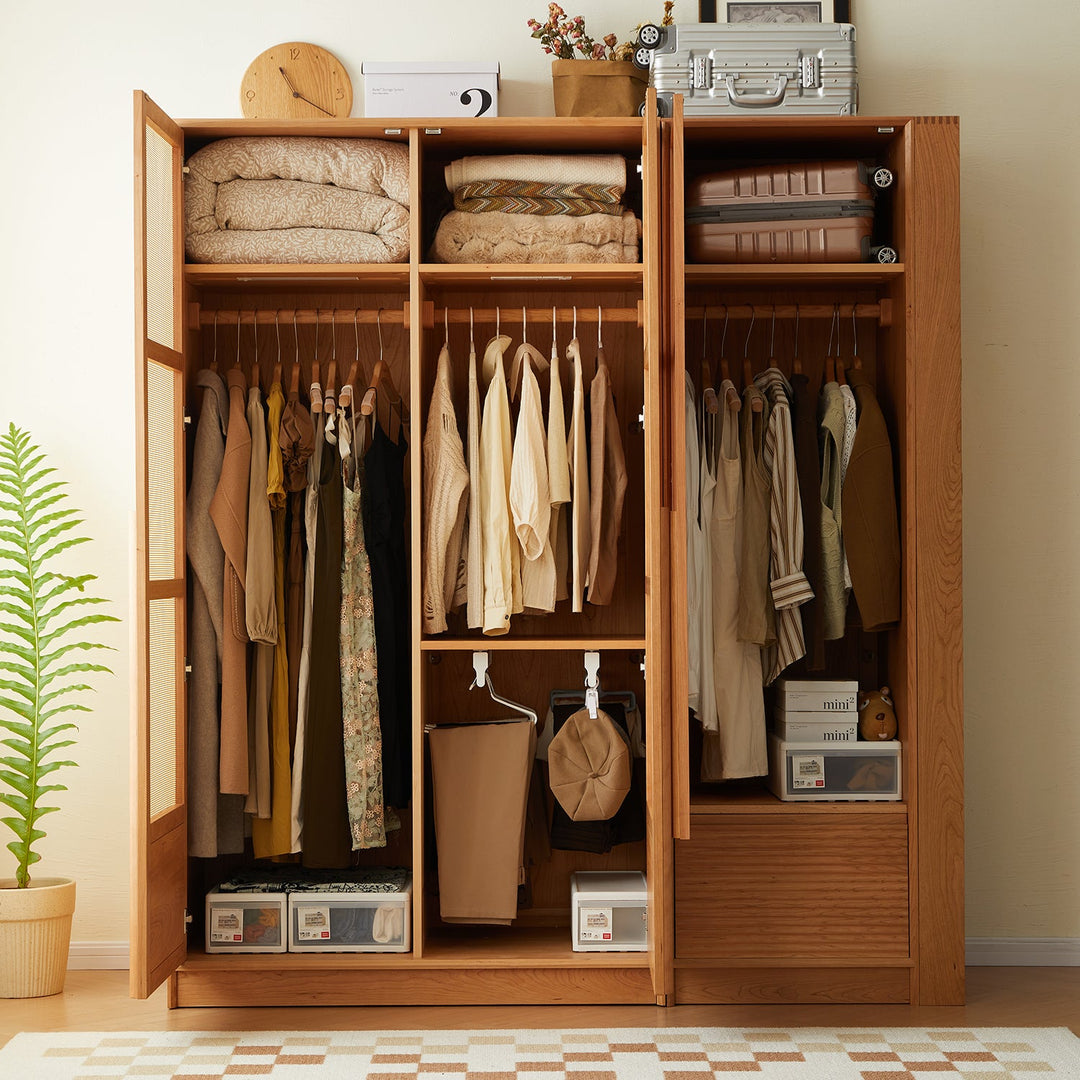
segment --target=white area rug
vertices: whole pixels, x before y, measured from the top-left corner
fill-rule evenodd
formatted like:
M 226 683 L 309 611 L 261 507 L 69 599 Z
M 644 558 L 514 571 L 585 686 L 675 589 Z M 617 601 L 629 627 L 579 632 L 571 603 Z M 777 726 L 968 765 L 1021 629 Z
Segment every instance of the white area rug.
M 0 1050 L 0 1076 L 6 1080 L 73 1080 L 79 1078 L 175 1077 L 196 1080 L 265 1076 L 278 1080 L 400 1080 L 406 1078 L 470 1080 L 716 1080 L 743 1073 L 768 1080 L 924 1080 L 938 1076 L 962 1080 L 1041 1080 L 1042 1076 L 1080 1078 L 1080 1041 L 1065 1028 L 897 1028 L 853 1029 L 641 1028 L 602 1030 L 306 1032 L 21 1033 Z

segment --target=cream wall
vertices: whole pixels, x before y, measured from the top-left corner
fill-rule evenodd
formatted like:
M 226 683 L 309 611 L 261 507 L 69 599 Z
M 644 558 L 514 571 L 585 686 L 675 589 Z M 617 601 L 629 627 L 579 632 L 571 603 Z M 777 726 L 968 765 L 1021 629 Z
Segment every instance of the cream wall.
M 965 371 L 964 386 L 968 935 L 1080 939 L 1080 784 L 1080 725 L 1077 721 L 1080 567 L 1073 556 L 1080 527 L 1077 472 L 1080 444 L 1070 441 L 1080 394 L 1074 299 L 1080 292 L 1076 182 L 1080 167 L 1071 78 L 1080 23 L 1076 0 L 1050 0 L 1027 20 L 1001 0 L 856 0 L 863 113 L 958 113 L 962 117 Z M 48 5 L 5 3 L 6 52 L 0 110 L 4 166 L 0 171 L 0 422 L 28 426 L 66 476 L 96 543 L 86 551 L 102 568 L 100 587 L 127 621 L 110 636 L 116 677 L 103 683 L 83 729 L 62 812 L 50 820 L 41 871 L 75 876 L 81 891 L 73 938 L 84 943 L 124 942 L 127 936 L 130 535 L 134 507 L 131 90 L 142 87 L 173 116 L 236 116 L 239 79 L 252 56 L 280 40 L 307 39 L 334 49 L 352 72 L 360 113 L 363 59 L 496 57 L 503 63 L 503 115 L 544 115 L 551 109 L 547 60 L 527 35 L 525 18 L 543 15 L 544 4 L 505 0 L 482 9 L 430 0 L 378 9 L 369 24 L 357 15 L 365 7 L 343 0 L 88 4 L 58 0 Z M 591 0 L 583 12 L 594 32 L 629 31 L 625 18 L 656 18 L 662 4 Z M 0 876 L 10 873 L 11 856 L 0 848 Z M 389 30 L 382 20 L 398 9 L 401 20 Z M 678 0 L 676 15 L 697 15 Z

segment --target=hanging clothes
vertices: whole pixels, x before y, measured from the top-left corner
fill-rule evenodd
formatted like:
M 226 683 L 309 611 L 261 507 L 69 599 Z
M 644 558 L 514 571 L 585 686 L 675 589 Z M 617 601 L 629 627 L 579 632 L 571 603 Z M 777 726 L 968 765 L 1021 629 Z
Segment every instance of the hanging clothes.
M 211 858 L 243 851 L 242 801 L 238 796 L 219 793 L 220 675 L 225 622 L 224 603 L 224 551 L 208 510 L 220 477 L 225 449 L 225 434 L 229 403 L 225 384 L 215 370 L 203 369 L 197 374 L 196 385 L 204 390 L 195 437 L 190 484 L 186 501 L 186 550 L 192 570 L 192 602 L 189 620 L 188 751 L 187 758 L 188 852 L 190 856 Z
M 343 483 L 338 459 L 332 445 L 324 445 L 319 471 L 307 719 L 305 724 L 303 774 L 303 826 L 302 865 L 311 868 L 340 868 L 350 865 L 351 840 L 348 824 L 342 718 L 340 655 L 341 574 L 343 547 Z
M 717 395 L 722 403 L 719 421 L 717 476 L 712 512 L 709 556 L 712 569 L 711 614 L 713 630 L 712 662 L 716 700 L 716 724 L 704 732 L 701 775 L 703 781 L 765 775 L 768 771 L 766 731 L 762 685 L 761 649 L 754 643 L 739 640 L 738 621 L 743 546 L 743 488 L 740 454 L 739 414 L 728 405 L 730 381 L 725 379 Z
M 220 729 L 219 783 L 221 793 L 247 795 L 249 782 L 248 765 L 247 645 L 245 585 L 247 544 L 248 482 L 250 468 L 251 442 L 244 409 L 245 380 L 242 371 L 235 367 L 226 374 L 229 397 L 229 416 L 225 449 L 220 478 L 210 505 L 210 515 L 224 549 L 224 581 L 221 724 Z
M 612 602 L 618 566 L 618 543 L 621 532 L 624 499 L 628 481 L 624 451 L 616 413 L 610 374 L 602 347 L 598 349 L 596 370 L 590 389 L 591 445 L 590 489 L 591 493 L 590 524 L 591 541 L 587 575 L 589 603 L 606 606 Z
M 520 405 L 513 445 L 510 479 L 510 509 L 515 535 L 521 553 L 522 604 L 524 609 L 548 613 L 554 610 L 556 598 L 555 554 L 550 542 L 551 498 L 548 479 L 547 447 L 541 394 L 533 363 L 543 370 L 548 362 L 530 345 L 522 343 L 515 356 L 510 383 L 516 388 L 520 375 Z
M 844 430 L 841 451 L 841 506 L 843 497 L 843 490 L 856 435 L 858 411 L 855 396 L 850 386 L 845 382 L 839 385 L 844 409 Z M 845 589 L 850 591 L 852 587 L 847 551 L 845 542 L 843 561 L 843 577 Z
M 791 376 L 795 462 L 804 527 L 804 572 L 813 595 L 801 606 L 807 670 L 820 672 L 825 667 L 824 609 L 821 599 L 821 583 L 822 579 L 821 478 L 817 431 L 817 391 L 812 388 L 806 374 L 796 373 Z
M 406 559 L 404 463 L 408 448 L 404 429 L 399 431 L 397 443 L 391 440 L 379 423 L 375 423 L 370 445 L 364 457 L 364 473 L 368 496 L 363 502 L 364 535 L 371 569 L 378 671 L 378 697 L 383 750 L 384 802 L 393 807 L 405 807 L 411 798 L 411 725 L 410 602 Z
M 483 633 L 494 636 L 508 633 L 512 615 L 522 611 L 520 555 L 519 544 L 511 542 L 510 481 L 512 458 L 512 437 L 508 391 L 503 355 L 510 342 L 509 336 L 501 335 L 491 339 L 485 348 L 484 375 L 489 380 L 483 408 L 480 435 L 480 508 L 482 527 L 484 602 Z
M 344 758 L 348 818 L 352 850 L 382 847 L 387 843 L 383 793 L 383 752 L 378 693 L 378 671 L 372 579 L 363 526 L 364 468 L 352 430 L 351 451 L 342 461 L 344 487 L 343 498 L 344 528 L 340 625 L 341 647 L 340 668 Z M 342 429 L 352 428 L 354 421 L 346 418 L 342 409 Z
M 741 448 L 743 495 L 743 536 L 740 581 L 740 599 L 738 629 L 740 639 L 763 646 L 772 644 L 775 640 L 775 616 L 769 586 L 770 544 L 769 508 L 771 495 L 771 474 L 765 464 L 765 437 L 769 421 L 768 400 L 752 382 L 744 388 L 741 415 Z M 755 404 L 761 407 L 755 412 Z
M 453 403 L 449 351 L 444 343 L 439 355 L 423 444 L 424 481 L 423 488 L 423 546 L 422 607 L 424 633 L 443 633 L 447 628 L 446 615 L 453 607 L 468 504 L 469 476 Z
M 248 738 L 249 754 L 249 793 L 244 810 L 263 820 L 271 817 L 271 770 L 270 725 L 271 697 L 277 629 L 274 570 L 273 527 L 267 492 L 268 454 L 266 419 L 259 386 L 256 381 L 248 391 L 247 420 L 251 442 L 251 458 L 248 481 L 248 518 L 246 586 L 246 626 L 249 639 L 255 644 L 249 691 Z
M 767 647 L 763 660 L 765 683 L 770 684 L 788 667 L 806 653 L 799 607 L 811 597 L 812 591 L 803 570 L 804 530 L 795 461 L 790 409 L 791 386 L 778 368 L 770 368 L 755 377 L 755 383 L 766 395 L 771 405 L 765 445 L 765 465 L 771 476 L 770 503 L 770 585 L 772 602 L 776 613 L 776 644 Z
M 859 408 L 857 431 L 843 494 L 843 509 L 853 588 L 864 630 L 876 631 L 899 623 L 901 609 L 901 555 L 892 452 L 885 420 L 869 379 L 861 369 L 853 368 L 847 374 Z
M 701 588 L 701 567 L 703 556 L 703 543 L 699 511 L 701 458 L 697 417 L 695 386 L 690 374 L 688 370 L 684 374 L 684 439 L 687 509 L 686 513 L 688 628 L 687 638 L 688 698 L 690 710 L 700 718 L 701 700 L 701 672 L 703 660 L 701 653 L 703 606 L 703 596 Z
M 714 587 L 711 553 L 712 521 L 717 483 L 716 464 L 717 438 L 717 415 L 708 413 L 703 403 L 699 405 L 700 419 L 700 455 L 698 512 L 699 516 L 698 537 L 699 549 L 697 553 L 700 595 L 699 642 L 701 691 L 698 717 L 703 726 L 715 730 L 718 712 L 713 660 L 714 652 L 714 634 L 711 613 L 711 599 Z
M 549 494 L 551 505 L 549 524 L 549 545 L 554 553 L 555 575 L 555 602 L 568 599 L 569 550 L 565 508 L 571 498 L 570 476 L 567 452 L 567 435 L 559 354 L 553 333 L 549 370 L 549 401 L 547 427 L 547 457 Z
M 467 450 L 467 463 L 469 474 L 469 493 L 467 533 L 466 590 L 467 624 L 469 629 L 481 629 L 484 625 L 484 556 L 480 481 L 481 473 L 480 448 L 480 430 L 481 422 L 477 360 L 474 342 L 470 339 L 470 349 L 468 371 Z
M 821 491 L 822 595 L 825 640 L 834 640 L 844 636 L 846 622 L 847 593 L 843 579 L 843 553 L 841 491 L 841 452 L 844 424 L 843 400 L 837 382 L 831 381 L 823 384 L 819 406 L 819 432 L 821 452 Z
M 286 498 L 283 459 L 279 435 L 285 400 L 280 383 L 274 381 L 267 399 L 267 425 L 269 444 L 266 491 L 272 517 L 275 601 L 277 638 L 274 653 L 271 693 L 271 814 L 269 823 L 257 818 L 253 823 L 253 846 L 256 859 L 289 854 L 291 847 L 290 824 L 291 792 L 291 761 L 289 709 L 289 668 L 286 620 Z
M 304 506 L 304 526 L 306 542 L 306 553 L 304 569 L 303 627 L 298 677 L 297 712 L 294 745 L 291 802 L 291 847 L 293 853 L 300 853 L 303 843 L 304 820 L 305 747 L 310 685 L 311 647 L 313 628 L 313 612 L 319 485 L 325 442 L 324 430 L 321 424 L 314 427 L 313 450 L 307 464 L 308 478 Z M 311 400 L 321 397 L 321 387 L 313 383 L 311 390 Z
M 591 549 L 591 502 L 588 469 L 589 464 L 588 455 L 583 374 L 579 343 L 576 336 L 567 347 L 566 355 L 572 366 L 573 390 L 571 420 L 567 448 L 571 477 L 570 566 L 572 612 L 581 612 L 587 583 L 589 554 Z

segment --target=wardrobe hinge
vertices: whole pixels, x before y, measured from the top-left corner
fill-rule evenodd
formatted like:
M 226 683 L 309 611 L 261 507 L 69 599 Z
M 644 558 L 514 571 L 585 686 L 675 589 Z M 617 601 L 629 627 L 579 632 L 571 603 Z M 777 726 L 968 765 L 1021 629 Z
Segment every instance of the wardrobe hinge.
M 637 421 L 638 431 L 645 431 L 645 408 L 643 404 L 640 414 L 638 414 Z
M 193 917 L 189 911 L 186 908 L 184 911 L 184 931 L 186 935 L 187 929 L 193 922 Z
M 639 667 L 644 680 L 647 680 L 647 656 L 643 652 Z
M 186 682 L 192 672 L 192 666 L 187 662 L 187 658 L 185 656 L 184 665 L 184 677 Z
M 183 419 L 183 424 L 186 426 L 191 424 L 193 417 L 187 414 L 184 414 Z

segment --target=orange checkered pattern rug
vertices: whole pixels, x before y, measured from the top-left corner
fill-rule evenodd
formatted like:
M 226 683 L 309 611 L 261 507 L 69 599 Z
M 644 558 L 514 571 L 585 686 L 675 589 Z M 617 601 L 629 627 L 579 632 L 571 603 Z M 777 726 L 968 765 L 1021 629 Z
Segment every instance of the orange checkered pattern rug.
M 0 1077 L 51 1080 L 172 1077 L 188 1080 L 270 1077 L 274 1080 L 401 1080 L 407 1078 L 470 1080 L 709 1080 L 744 1074 L 768 1080 L 925 1080 L 940 1076 L 957 1080 L 1035 1080 L 1044 1076 L 1080 1078 L 1080 1041 L 1065 1028 L 838 1029 L 647 1028 L 643 1029 L 371 1032 L 359 1031 L 305 1032 L 21 1033 L 0 1050 Z

